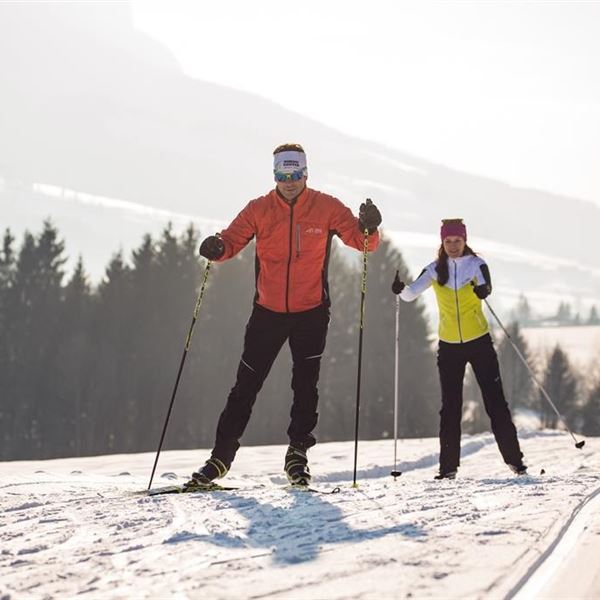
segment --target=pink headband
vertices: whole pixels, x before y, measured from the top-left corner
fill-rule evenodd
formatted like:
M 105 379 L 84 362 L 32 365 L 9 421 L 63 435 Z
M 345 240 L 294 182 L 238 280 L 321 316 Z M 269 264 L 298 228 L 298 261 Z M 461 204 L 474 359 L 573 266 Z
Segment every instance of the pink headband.
M 465 224 L 457 220 L 442 224 L 440 232 L 442 242 L 446 237 L 453 236 L 458 236 L 463 237 L 466 242 L 467 236 L 466 228 Z

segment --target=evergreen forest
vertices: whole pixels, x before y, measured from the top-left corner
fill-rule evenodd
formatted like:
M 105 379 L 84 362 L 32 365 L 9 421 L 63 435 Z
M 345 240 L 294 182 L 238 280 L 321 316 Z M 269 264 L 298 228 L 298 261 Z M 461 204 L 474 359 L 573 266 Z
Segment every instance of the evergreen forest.
M 20 242 L 6 229 L 0 249 L 0 460 L 34 459 L 156 450 L 207 263 L 197 255 L 201 233 L 192 226 L 178 235 L 169 224 L 156 239 L 147 234 L 129 257 L 117 252 L 111 259 L 100 282 L 92 286 L 81 257 L 72 273 L 66 273 L 67 250 L 58 230 L 47 220 L 38 233 L 26 232 Z M 252 243 L 234 259 L 211 266 L 167 434 L 164 448 L 212 447 L 217 420 L 233 383 L 254 295 L 254 247 Z M 315 434 L 320 442 L 354 438 L 361 273 L 360 253 L 335 246 L 328 273 L 332 300 L 330 329 L 320 377 L 319 423 Z M 390 288 L 396 269 L 405 281 L 412 280 L 400 252 L 384 238 L 377 252 L 369 255 L 364 337 L 360 425 L 360 439 L 393 437 L 396 298 Z M 400 305 L 398 436 L 421 437 L 437 435 L 439 398 L 434 339 L 421 301 Z M 545 364 L 533 357 L 547 388 L 571 426 L 588 435 L 599 435 L 600 382 L 584 379 L 571 366 L 559 346 Z M 285 444 L 291 399 L 291 356 L 284 346 L 259 396 L 242 444 Z M 560 427 L 505 340 L 496 340 L 507 396 L 511 406 L 536 411 L 545 427 Z M 474 381 L 467 376 L 465 384 L 465 431 L 474 432 L 489 428 Z M 511 334 L 527 357 L 528 349 L 515 322 Z

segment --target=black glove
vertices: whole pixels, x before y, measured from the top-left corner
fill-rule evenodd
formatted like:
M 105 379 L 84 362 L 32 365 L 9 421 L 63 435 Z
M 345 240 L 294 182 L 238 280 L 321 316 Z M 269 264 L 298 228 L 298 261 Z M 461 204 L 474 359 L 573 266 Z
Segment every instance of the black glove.
M 491 292 L 491 285 L 490 287 L 487 283 L 485 284 L 480 285 L 476 286 L 473 286 L 473 290 L 479 299 L 485 299 Z
M 401 293 L 406 286 L 406 284 L 399 279 L 399 271 L 396 271 L 395 279 L 394 280 L 392 286 L 392 292 L 397 295 Z
M 381 213 L 369 198 L 365 203 L 361 204 L 359 208 L 359 226 L 362 232 L 367 228 L 370 235 L 375 232 L 382 221 Z
M 200 247 L 200 255 L 210 260 L 217 260 L 224 254 L 225 250 L 224 244 L 221 238 L 215 235 L 213 235 L 204 239 Z

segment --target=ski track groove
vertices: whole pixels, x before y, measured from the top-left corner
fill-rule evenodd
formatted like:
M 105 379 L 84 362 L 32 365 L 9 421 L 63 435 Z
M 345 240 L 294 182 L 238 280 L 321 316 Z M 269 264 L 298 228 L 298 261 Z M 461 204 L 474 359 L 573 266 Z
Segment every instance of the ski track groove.
M 562 524 L 558 532 L 551 535 L 551 540 L 544 539 L 544 548 L 535 548 L 526 550 L 522 555 L 534 554 L 538 555 L 533 562 L 519 580 L 509 591 L 507 595 L 507 599 L 513 598 L 519 595 L 522 589 L 526 587 L 529 581 L 533 579 L 544 565 L 551 557 L 560 543 L 566 536 L 584 507 L 590 502 L 594 501 L 600 494 L 600 487 L 587 494 L 571 494 L 571 496 L 583 496 L 582 500 L 575 506 L 568 517 Z M 552 527 L 548 529 L 553 532 L 557 527 Z M 549 533 L 546 537 L 550 537 Z M 493 584 L 488 589 L 492 588 Z

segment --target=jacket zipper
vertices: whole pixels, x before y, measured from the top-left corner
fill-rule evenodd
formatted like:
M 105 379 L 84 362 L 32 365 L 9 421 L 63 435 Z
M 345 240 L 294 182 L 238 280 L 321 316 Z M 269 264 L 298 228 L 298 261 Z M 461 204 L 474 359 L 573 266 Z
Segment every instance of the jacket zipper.
M 459 306 L 458 294 L 457 285 L 457 268 L 456 261 L 452 261 L 454 265 L 454 286 L 456 306 L 457 316 L 458 330 L 459 334 L 460 342 L 463 343 L 463 339 L 462 335 L 460 315 Z
M 298 259 L 300 256 L 300 223 L 296 224 L 296 258 Z
M 294 206 L 292 203 L 290 206 L 290 213 L 289 236 L 289 252 L 287 269 L 286 286 L 286 312 L 290 312 L 289 309 L 289 296 L 290 274 L 291 263 L 292 261 L 293 243 L 292 239 L 293 235 L 293 216 Z

